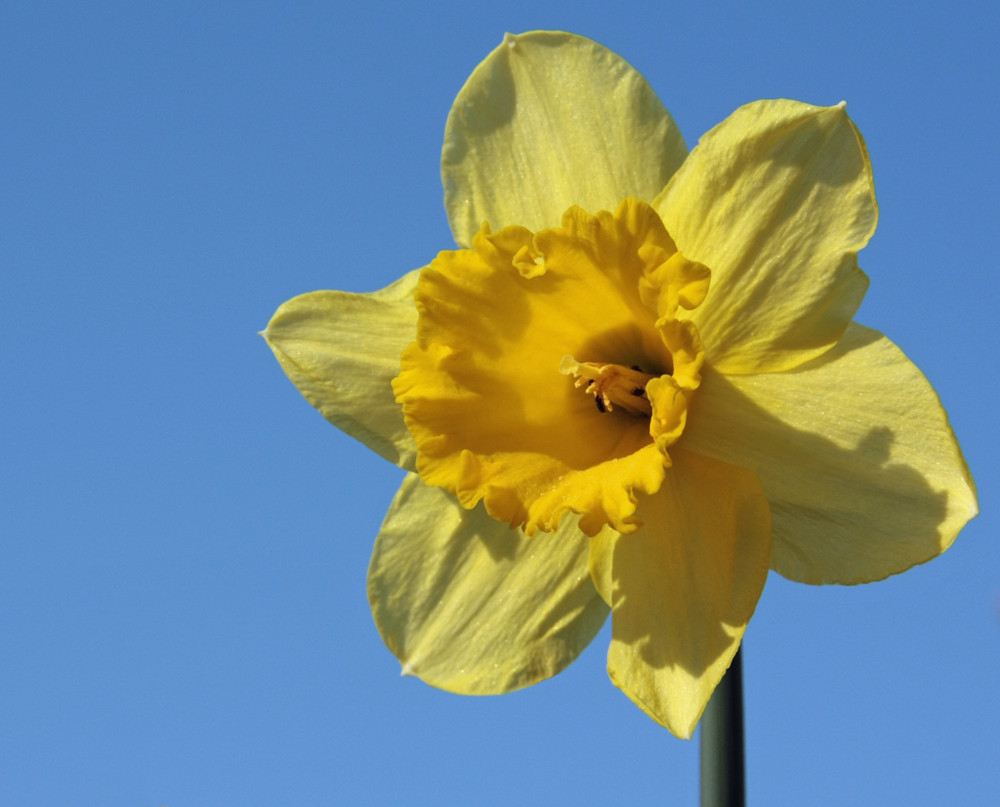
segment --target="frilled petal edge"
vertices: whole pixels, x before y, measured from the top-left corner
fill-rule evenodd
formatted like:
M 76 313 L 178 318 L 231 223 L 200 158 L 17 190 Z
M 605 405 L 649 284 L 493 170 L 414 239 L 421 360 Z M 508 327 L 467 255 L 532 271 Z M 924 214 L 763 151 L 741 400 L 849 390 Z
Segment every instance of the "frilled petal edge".
M 413 293 L 419 274 L 417 269 L 382 290 L 366 294 L 331 291 L 319 291 L 296 297 L 280 306 L 262 334 L 289 378 L 309 402 L 332 423 L 385 458 L 408 470 L 415 469 L 416 448 L 403 420 L 402 409 L 395 401 L 390 381 L 399 373 L 399 358 L 405 347 L 416 337 L 417 313 L 413 300 Z
M 694 330 L 672 318 L 678 309 L 698 305 L 708 285 L 706 268 L 678 256 L 657 215 L 645 203 L 626 199 L 614 214 L 603 210 L 595 217 L 573 207 L 563 217 L 563 226 L 534 235 L 519 226 L 477 233 L 472 249 L 441 253 L 421 275 L 414 298 L 420 315 L 416 341 L 402 353 L 400 374 L 393 386 L 419 450 L 417 468 L 426 482 L 448 489 L 468 508 L 482 500 L 491 516 L 532 532 L 553 529 L 567 510 L 580 514 L 579 528 L 590 536 L 607 524 L 624 533 L 634 530 L 635 496 L 657 490 L 669 460 L 665 450 L 682 430 L 689 392 L 697 387 L 703 351 Z M 609 364 L 619 369 L 599 378 L 612 386 L 626 367 L 655 379 L 600 407 L 590 390 Z M 652 419 L 627 415 L 626 404 L 641 397 L 651 408 Z M 603 366 L 577 365 L 574 356 Z
M 833 350 L 794 370 L 781 373 L 726 377 L 706 371 L 683 438 L 684 448 L 753 470 L 771 501 L 774 526 L 772 569 L 798 582 L 851 584 L 879 580 L 937 556 L 950 546 L 962 526 L 978 512 L 973 481 L 934 389 L 897 346 L 877 332 L 854 323 Z
M 369 572 L 368 592 L 374 618 L 384 642 L 403 664 L 403 673 L 416 675 L 432 686 L 462 694 L 498 694 L 524 687 L 554 675 L 570 664 L 597 634 L 609 611 L 592 585 L 587 569 L 587 540 L 568 517 L 557 532 L 529 537 L 489 518 L 481 506 L 471 511 L 463 509 L 449 493 L 426 485 L 413 473 L 403 483 L 385 519 L 376 544 Z

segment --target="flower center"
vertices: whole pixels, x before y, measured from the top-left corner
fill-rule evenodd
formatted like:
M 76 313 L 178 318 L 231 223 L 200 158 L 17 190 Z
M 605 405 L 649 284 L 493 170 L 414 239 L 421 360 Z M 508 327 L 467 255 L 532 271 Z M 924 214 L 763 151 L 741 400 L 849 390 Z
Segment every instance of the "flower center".
M 534 232 L 512 225 L 493 233 L 485 224 L 468 249 L 442 252 L 421 273 L 414 296 L 418 314 L 416 340 L 403 352 L 393 389 L 418 450 L 416 468 L 425 483 L 447 489 L 468 509 L 483 501 L 489 515 L 531 533 L 556 530 L 564 512 L 579 513 L 578 529 L 591 536 L 608 526 L 622 534 L 635 531 L 638 496 L 657 492 L 671 463 L 668 451 L 684 431 L 689 402 L 700 383 L 705 351 L 693 321 L 682 312 L 696 308 L 708 293 L 710 269 L 682 256 L 656 212 L 646 203 L 626 198 L 615 211 L 592 214 L 574 206 L 565 212 L 561 225 Z
M 646 385 L 655 375 L 646 373 L 638 366 L 627 367 L 611 363 L 579 362 L 570 355 L 565 355 L 560 362 L 559 371 L 562 375 L 575 376 L 575 388 L 584 388 L 584 392 L 594 396 L 597 409 L 603 413 L 611 412 L 617 406 L 631 414 L 649 417 L 652 413 L 652 408 L 646 392 Z

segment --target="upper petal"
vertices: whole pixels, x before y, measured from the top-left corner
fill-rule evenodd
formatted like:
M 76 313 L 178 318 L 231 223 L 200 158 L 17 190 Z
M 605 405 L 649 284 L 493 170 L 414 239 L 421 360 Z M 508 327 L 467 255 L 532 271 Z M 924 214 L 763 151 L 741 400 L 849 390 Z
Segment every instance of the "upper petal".
M 387 459 L 409 470 L 415 467 L 416 447 L 403 420 L 401 407 L 395 402 L 390 381 L 398 374 L 400 354 L 416 335 L 417 312 L 412 298 L 419 273 L 417 269 L 384 289 L 369 294 L 323 291 L 298 296 L 280 306 L 262 334 L 288 376 L 310 403 L 335 425 Z
M 766 581 L 770 548 L 770 520 L 765 495 L 751 472 L 678 449 L 674 453 L 674 464 L 658 494 L 642 498 L 638 512 L 645 525 L 634 534 L 615 537 L 612 561 L 612 602 L 613 638 L 608 657 L 608 670 L 614 683 L 648 714 L 683 739 L 690 737 L 711 695 L 734 656 Z M 591 565 L 596 581 L 606 576 L 607 533 L 597 538 Z
M 567 33 L 536 31 L 515 36 L 509 35 L 475 70 L 458 95 L 448 119 L 441 163 L 446 207 L 456 243 L 468 247 L 484 220 L 496 229 L 515 223 L 536 230 L 557 225 L 563 212 L 574 204 L 590 210 L 613 209 L 627 195 L 650 201 L 661 190 L 688 152 L 672 119 L 644 78 L 618 55 L 588 39 Z
M 411 473 L 404 482 L 385 519 L 375 547 L 369 572 L 368 593 L 375 621 L 385 643 L 402 662 L 404 673 L 417 675 L 430 685 L 461 694 L 498 694 L 527 686 L 558 673 L 578 656 L 601 628 L 609 610 L 591 584 L 587 569 L 587 540 L 568 519 L 559 531 L 530 538 L 488 517 L 481 507 L 467 512 L 447 492 L 427 486 Z
M 867 288 L 867 279 L 857 266 L 856 255 L 873 233 L 878 218 L 870 165 L 864 142 L 841 105 L 823 108 L 786 100 L 749 103 L 706 134 L 654 204 L 679 248 L 687 257 L 710 267 L 713 281 L 706 303 L 688 316 L 698 325 L 711 365 L 728 374 L 782 370 L 798 365 L 834 345 L 853 316 Z
M 973 482 L 937 396 L 922 374 L 891 341 L 874 331 L 853 323 L 836 347 L 807 364 L 783 373 L 725 377 L 706 372 L 682 440 L 685 448 L 749 468 L 758 477 L 771 503 L 774 528 L 771 567 L 784 576 L 800 582 L 849 584 L 878 580 L 934 557 L 948 548 L 963 525 L 978 512 Z

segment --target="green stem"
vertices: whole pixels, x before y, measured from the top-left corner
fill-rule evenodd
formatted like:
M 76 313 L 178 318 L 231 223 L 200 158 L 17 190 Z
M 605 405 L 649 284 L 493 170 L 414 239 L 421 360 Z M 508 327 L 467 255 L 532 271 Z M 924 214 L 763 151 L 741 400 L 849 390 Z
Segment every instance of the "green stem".
M 741 651 L 738 651 L 722 680 L 715 690 L 701 719 L 701 807 L 745 807 L 744 740 Z

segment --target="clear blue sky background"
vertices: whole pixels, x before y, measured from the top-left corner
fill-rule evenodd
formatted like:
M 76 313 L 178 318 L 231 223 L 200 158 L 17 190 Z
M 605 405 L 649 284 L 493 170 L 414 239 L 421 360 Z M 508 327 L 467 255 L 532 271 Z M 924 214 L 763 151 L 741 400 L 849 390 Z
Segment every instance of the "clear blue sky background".
M 997 543 L 997 410 L 998 12 L 992 2 L 540 2 L 467 3 L 6 2 L 0 12 L 0 329 L 3 390 L 0 399 L 0 804 L 97 806 L 696 804 L 698 744 L 678 741 L 631 705 L 606 679 L 606 631 L 566 674 L 503 698 L 461 698 L 404 677 L 371 624 L 364 578 L 372 542 L 401 473 L 328 425 L 293 389 L 257 333 L 284 299 L 314 289 L 375 290 L 452 244 L 441 201 L 438 159 L 447 109 L 467 76 L 507 31 L 557 27 L 590 36 L 621 53 L 648 77 L 692 144 L 737 106 L 762 97 L 789 97 L 827 105 L 845 99 L 870 148 L 882 216 L 877 234 L 860 258 L 873 283 L 857 319 L 894 337 L 938 388 L 977 479 L 983 511 L 944 557 L 887 582 L 856 588 L 811 588 L 771 577 L 745 642 L 749 798 L 756 805 L 992 805 L 1000 788 L 1000 550 Z

